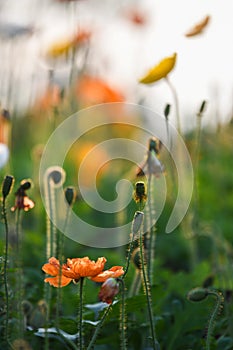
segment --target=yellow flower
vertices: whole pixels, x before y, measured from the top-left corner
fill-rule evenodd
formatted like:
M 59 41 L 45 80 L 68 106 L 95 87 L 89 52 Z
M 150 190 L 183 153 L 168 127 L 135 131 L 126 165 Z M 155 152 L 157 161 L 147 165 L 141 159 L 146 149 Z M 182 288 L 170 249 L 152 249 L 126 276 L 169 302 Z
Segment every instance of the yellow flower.
M 204 29 L 207 25 L 209 23 L 210 17 L 211 16 L 207 16 L 198 23 L 191 28 L 185 35 L 186 37 L 190 37 L 195 36 L 202 33 Z
M 177 54 L 175 52 L 173 55 L 165 58 L 161 61 L 154 67 L 148 71 L 144 77 L 139 80 L 140 83 L 146 84 L 150 84 L 155 82 L 166 77 L 174 67 L 176 62 L 176 58 Z

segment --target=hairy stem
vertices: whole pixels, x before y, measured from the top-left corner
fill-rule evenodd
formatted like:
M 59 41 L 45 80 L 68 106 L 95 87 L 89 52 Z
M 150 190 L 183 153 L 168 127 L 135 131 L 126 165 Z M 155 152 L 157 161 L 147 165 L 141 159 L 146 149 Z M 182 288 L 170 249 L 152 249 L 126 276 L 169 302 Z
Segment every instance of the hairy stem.
M 80 298 L 79 305 L 79 339 L 79 350 L 82 350 L 83 348 L 83 335 L 82 326 L 83 308 L 83 291 L 84 277 L 81 277 L 79 283 L 80 283 L 79 298 Z
M 126 322 L 125 305 L 125 285 L 124 280 L 119 278 L 118 280 L 121 284 L 121 294 L 122 298 L 121 303 L 121 317 L 120 322 L 121 340 L 121 348 L 122 350 L 126 350 L 127 349 L 126 332 L 126 327 L 127 329 Z
M 150 289 L 150 284 L 148 276 L 144 257 L 144 252 L 142 236 L 142 231 L 140 230 L 139 242 L 140 250 L 140 254 L 141 264 L 142 274 L 144 285 L 147 302 L 147 306 L 148 310 L 149 318 L 151 333 L 153 343 L 152 345 L 154 350 L 156 350 L 158 349 L 156 337 L 154 324 L 152 307 L 152 303 Z
M 6 210 L 6 206 L 5 199 L 3 196 L 2 209 L 3 217 L 5 228 L 5 249 L 4 268 L 4 286 L 5 290 L 6 306 L 6 313 L 5 332 L 5 338 L 7 345 L 7 350 L 8 348 L 8 341 L 9 333 L 8 335 L 9 311 L 9 304 L 8 285 L 8 274 L 7 270 L 8 258 L 8 237 L 9 233 L 7 217 Z
M 208 290 L 208 294 L 216 297 L 217 301 L 212 313 L 209 321 L 207 334 L 206 343 L 206 349 L 209 350 L 211 349 L 211 335 L 214 328 L 214 323 L 217 316 L 221 309 L 224 299 L 222 294 L 217 292 L 213 290 Z

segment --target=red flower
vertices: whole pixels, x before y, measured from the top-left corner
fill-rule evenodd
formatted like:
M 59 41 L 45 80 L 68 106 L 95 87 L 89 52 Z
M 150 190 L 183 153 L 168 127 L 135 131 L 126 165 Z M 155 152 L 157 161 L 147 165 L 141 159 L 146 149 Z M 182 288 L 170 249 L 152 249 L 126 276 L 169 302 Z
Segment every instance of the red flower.
M 102 285 L 99 294 L 99 299 L 103 302 L 107 302 L 105 303 L 111 304 L 114 298 L 119 292 L 119 283 L 113 278 L 108 278 Z

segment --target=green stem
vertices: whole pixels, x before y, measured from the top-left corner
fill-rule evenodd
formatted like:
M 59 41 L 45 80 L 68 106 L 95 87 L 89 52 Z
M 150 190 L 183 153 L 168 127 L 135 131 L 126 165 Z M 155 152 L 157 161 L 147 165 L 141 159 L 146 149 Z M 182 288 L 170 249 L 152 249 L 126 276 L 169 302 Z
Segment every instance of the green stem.
M 121 305 L 121 320 L 120 324 L 121 336 L 121 349 L 126 350 L 127 348 L 126 334 L 126 330 L 127 322 L 126 324 L 125 306 L 125 285 L 124 280 L 119 278 L 118 280 L 121 284 L 121 294 L 122 298 Z
M 70 207 L 67 207 L 64 226 L 63 228 L 63 232 L 58 231 L 58 242 L 57 246 L 58 254 L 58 259 L 60 263 L 59 286 L 61 286 L 62 267 L 63 254 L 64 244 L 64 234 L 66 230 L 68 223 L 69 219 Z M 59 314 L 62 296 L 62 288 L 60 287 L 61 288 L 57 288 L 57 294 L 56 313 L 56 326 L 59 327 Z
M 128 252 L 127 256 L 125 270 L 123 271 L 125 271 L 123 276 L 122 277 L 123 280 L 125 278 L 129 268 L 131 256 L 132 254 L 132 250 L 134 238 L 134 234 L 132 232 L 131 234 L 131 239 L 129 245 Z
M 181 130 L 180 117 L 179 102 L 177 93 L 175 88 L 171 83 L 168 77 L 166 77 L 164 78 L 168 85 L 170 89 L 174 99 L 174 101 L 176 112 L 177 123 L 177 127 L 179 134 L 181 134 Z
M 94 345 L 100 330 L 102 328 L 103 324 L 109 313 L 112 305 L 110 304 L 106 309 L 100 321 L 97 326 L 90 342 L 87 348 L 87 350 L 91 350 L 92 349 Z
M 153 269 L 154 251 L 155 233 L 154 229 L 153 220 L 152 215 L 153 217 L 153 212 L 152 205 L 153 207 L 152 198 L 152 188 L 151 175 L 149 175 L 148 182 L 148 196 L 149 216 L 149 244 L 148 249 L 149 253 L 148 260 L 148 276 L 151 284 L 153 280 Z
M 22 243 L 20 235 L 20 209 L 18 208 L 16 212 L 16 237 L 17 241 L 16 252 L 17 256 L 16 259 L 17 277 L 17 282 L 18 302 L 18 306 L 17 308 L 19 320 L 19 336 L 22 337 L 24 332 L 23 318 L 22 309 L 22 293 L 23 289 L 22 282 L 23 277 L 22 274 L 22 269 L 21 250 L 21 243 Z
M 79 296 L 80 300 L 79 305 L 79 339 L 79 350 L 82 350 L 83 348 L 83 341 L 82 326 L 83 308 L 83 291 L 84 277 L 81 277 L 79 282 L 80 284 Z
M 8 285 L 8 274 L 7 270 L 8 258 L 8 239 L 9 233 L 7 217 L 6 212 L 6 207 L 5 198 L 3 197 L 2 207 L 4 224 L 5 226 L 5 250 L 4 269 L 4 285 L 5 289 L 6 307 L 6 314 L 5 333 L 5 337 L 7 345 L 7 350 L 8 348 L 8 333 L 9 313 L 9 304 Z
M 146 266 L 144 257 L 144 253 L 142 235 L 142 231 L 140 230 L 139 242 L 140 250 L 141 266 L 143 279 L 146 296 L 147 302 L 147 306 L 149 315 L 149 319 L 153 344 L 153 349 L 156 350 L 158 349 L 158 343 L 156 339 L 155 329 L 154 325 L 153 316 L 152 305 L 150 289 L 150 283 L 148 278 Z

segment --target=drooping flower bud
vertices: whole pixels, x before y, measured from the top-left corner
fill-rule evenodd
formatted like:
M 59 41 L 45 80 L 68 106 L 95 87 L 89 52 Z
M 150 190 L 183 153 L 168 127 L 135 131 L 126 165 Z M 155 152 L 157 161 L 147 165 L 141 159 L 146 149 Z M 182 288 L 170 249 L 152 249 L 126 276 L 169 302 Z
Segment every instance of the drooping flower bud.
M 196 302 L 200 301 L 205 300 L 208 295 L 209 294 L 207 289 L 199 287 L 198 287 L 196 288 L 195 288 L 190 291 L 189 292 L 187 296 L 188 300 L 195 302 L 198 301 Z
M 103 302 L 107 302 L 105 303 L 111 304 L 114 298 L 119 292 L 119 284 L 115 278 L 108 278 L 102 285 L 98 297 L 99 295 L 99 299 Z

